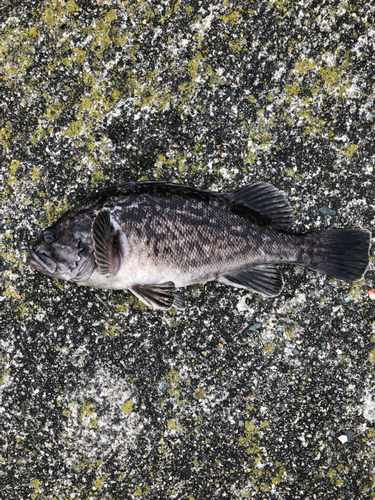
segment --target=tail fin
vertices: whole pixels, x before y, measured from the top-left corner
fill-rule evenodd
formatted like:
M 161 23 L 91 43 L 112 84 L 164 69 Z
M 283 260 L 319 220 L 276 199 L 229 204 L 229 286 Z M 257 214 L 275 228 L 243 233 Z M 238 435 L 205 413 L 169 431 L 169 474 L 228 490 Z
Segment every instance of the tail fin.
M 308 248 L 307 252 L 308 256 L 306 260 L 305 265 L 311 269 L 321 272 L 338 279 L 346 281 L 356 281 L 362 278 L 369 264 L 369 257 L 371 233 L 368 230 L 360 228 L 353 228 L 349 229 L 335 229 L 324 231 L 315 231 L 306 235 L 306 241 Z

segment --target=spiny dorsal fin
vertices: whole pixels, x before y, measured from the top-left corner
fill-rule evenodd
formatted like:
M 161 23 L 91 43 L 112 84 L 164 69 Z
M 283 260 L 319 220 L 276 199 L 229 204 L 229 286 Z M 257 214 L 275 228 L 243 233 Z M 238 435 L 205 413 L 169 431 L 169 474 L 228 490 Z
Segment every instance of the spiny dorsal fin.
M 102 275 L 110 274 L 115 276 L 121 266 L 121 249 L 119 244 L 114 242 L 120 239 L 115 236 L 117 236 L 117 231 L 114 232 L 111 226 L 110 215 L 109 210 L 103 210 L 98 213 L 94 221 L 92 228 L 92 232 L 94 251 L 96 261 L 99 271 Z
M 294 221 L 293 210 L 286 198 L 284 194 L 275 187 L 270 184 L 261 182 L 258 182 L 253 184 L 245 186 L 224 196 L 234 203 L 245 207 L 251 210 L 257 218 L 267 225 L 271 225 L 276 228 L 285 230 L 290 228 Z
M 183 309 L 185 306 L 185 302 L 183 296 L 177 291 L 173 282 L 165 282 L 167 283 L 157 284 L 135 285 L 130 290 L 143 302 L 148 306 L 154 308 L 167 310 L 173 306 L 178 309 Z

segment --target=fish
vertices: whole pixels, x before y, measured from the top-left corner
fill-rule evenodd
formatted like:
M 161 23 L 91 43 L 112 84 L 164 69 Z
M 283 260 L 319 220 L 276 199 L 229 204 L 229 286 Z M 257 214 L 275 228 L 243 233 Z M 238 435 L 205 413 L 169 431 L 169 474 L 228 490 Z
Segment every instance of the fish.
M 362 279 L 368 267 L 371 237 L 371 231 L 360 227 L 320 230 L 298 233 L 291 231 L 294 220 L 293 210 L 284 193 L 266 182 L 255 182 L 230 192 L 215 192 L 163 181 L 139 181 L 123 183 L 94 193 L 81 203 L 66 212 L 55 222 L 45 229 L 29 247 L 28 264 L 36 270 L 50 277 L 69 281 L 80 285 L 105 289 L 129 290 L 150 308 L 163 309 L 185 309 L 185 299 L 178 289 L 192 285 L 213 281 L 248 290 L 271 298 L 279 295 L 283 287 L 283 277 L 278 264 L 291 264 L 305 267 L 344 281 L 352 282 Z

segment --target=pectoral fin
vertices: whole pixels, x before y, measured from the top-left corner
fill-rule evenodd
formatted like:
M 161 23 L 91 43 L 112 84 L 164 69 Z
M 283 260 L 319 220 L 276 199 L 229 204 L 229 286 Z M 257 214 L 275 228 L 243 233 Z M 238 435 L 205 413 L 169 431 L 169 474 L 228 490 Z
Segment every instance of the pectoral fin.
M 131 288 L 131 291 L 143 302 L 150 307 L 166 310 L 172 307 L 172 306 L 178 309 L 184 309 L 185 303 L 183 296 L 177 291 L 173 282 L 165 282 L 167 283 L 158 284 L 136 285 Z
M 98 213 L 94 221 L 92 228 L 92 234 L 95 258 L 99 271 L 103 275 L 108 275 L 106 274 L 116 275 L 120 267 L 122 255 L 119 234 L 119 230 L 114 230 L 111 225 L 110 214 L 108 210 L 103 210 Z
M 216 280 L 224 284 L 248 289 L 267 297 L 277 296 L 280 292 L 283 286 L 283 280 L 281 272 L 274 266 L 270 265 L 262 265 L 227 274 L 221 276 Z

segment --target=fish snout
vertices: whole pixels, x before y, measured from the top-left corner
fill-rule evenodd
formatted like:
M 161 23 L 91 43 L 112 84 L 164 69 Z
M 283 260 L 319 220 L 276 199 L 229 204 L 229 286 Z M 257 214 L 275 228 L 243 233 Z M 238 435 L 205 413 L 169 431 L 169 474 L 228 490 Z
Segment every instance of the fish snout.
M 55 273 L 57 265 L 53 258 L 48 253 L 43 251 L 39 251 L 31 246 L 29 248 L 29 254 L 27 258 L 27 264 L 39 271 L 45 274 L 51 274 Z

